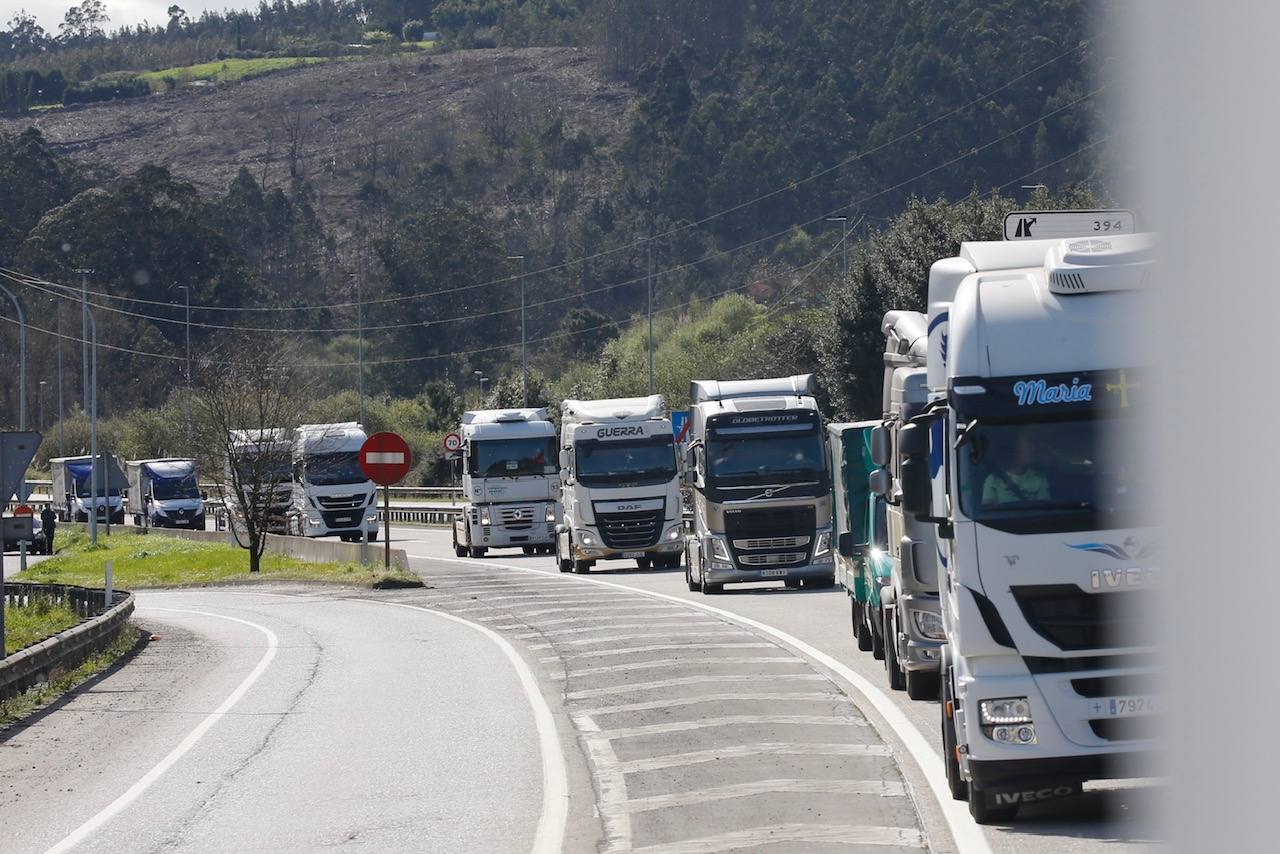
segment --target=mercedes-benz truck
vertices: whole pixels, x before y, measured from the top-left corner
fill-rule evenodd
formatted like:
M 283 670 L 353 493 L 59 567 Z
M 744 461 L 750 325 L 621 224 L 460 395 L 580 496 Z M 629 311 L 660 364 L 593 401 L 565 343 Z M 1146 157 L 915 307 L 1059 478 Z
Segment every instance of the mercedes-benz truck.
M 718 594 L 726 583 L 781 581 L 789 588 L 834 586 L 830 475 L 812 374 L 780 378 L 738 381 L 693 381 L 690 389 L 691 407 L 685 472 L 692 491 L 693 527 L 686 539 L 686 582 L 691 590 Z
M 560 453 L 561 497 L 565 518 L 557 533 L 556 552 L 559 571 L 585 572 L 601 560 L 635 560 L 639 569 L 679 567 L 684 549 L 679 474 L 672 426 L 662 395 L 648 397 L 596 400 L 565 400 L 562 405 Z
M 289 519 L 293 489 L 292 476 L 293 430 L 289 428 L 264 428 L 259 430 L 232 430 L 227 438 L 230 451 L 240 470 L 234 479 L 230 468 L 231 460 L 226 461 L 223 490 L 226 507 L 232 525 L 242 525 L 244 514 L 239 505 L 234 483 L 238 482 L 247 494 L 255 487 L 270 492 L 270 509 L 266 529 L 269 534 L 289 534 Z
M 949 788 L 981 824 L 1012 819 L 1020 806 L 1080 792 L 1083 781 L 1150 774 L 1153 728 L 1161 702 L 1144 608 L 1157 575 L 1158 545 L 1144 506 L 1137 463 L 1123 450 L 1143 405 L 1144 382 L 1135 326 L 1150 310 L 1144 288 L 1154 276 L 1154 240 L 1149 234 L 1068 239 L 962 243 L 958 255 L 933 264 L 928 284 L 927 375 L 930 403 L 897 432 L 903 510 L 936 527 L 944 631 L 941 732 Z
M 359 542 L 367 535 L 369 541 L 377 540 L 378 526 L 375 487 L 359 466 L 359 452 L 368 436 L 357 422 L 340 423 L 302 425 L 294 432 L 292 470 L 293 485 L 289 521 L 290 532 L 295 535 L 313 537 L 337 536 L 345 541 Z
M 129 509 L 135 526 L 204 530 L 206 525 L 205 504 L 197 482 L 196 460 L 192 459 L 165 458 L 127 462 L 128 492 Z
M 453 525 L 453 543 L 456 556 L 483 557 L 489 548 L 521 548 L 525 554 L 544 554 L 552 551 L 558 520 L 558 476 L 555 429 L 543 407 L 518 409 L 465 411 L 461 424 L 463 472 L 462 479 L 464 504 Z
M 874 464 L 880 469 L 870 477 L 884 509 L 889 576 L 880 596 L 879 625 L 872 627 L 883 641 L 885 665 L 890 686 L 896 690 L 905 689 L 912 699 L 938 699 L 941 649 L 945 637 L 939 597 L 937 548 L 933 526 L 904 513 L 898 488 L 900 458 L 895 451 L 899 431 L 929 404 L 927 377 L 927 318 L 922 312 L 897 310 L 888 312 L 881 323 L 885 337 L 883 393 L 883 423 L 870 432 L 870 448 Z
M 111 454 L 100 454 L 98 489 L 97 495 L 91 497 L 91 477 L 93 468 L 91 456 L 50 458 L 51 476 L 51 501 L 60 521 L 88 522 L 90 511 L 95 509 L 98 520 L 123 525 L 125 516 L 124 505 L 124 491 L 127 487 L 127 481 L 115 456 Z

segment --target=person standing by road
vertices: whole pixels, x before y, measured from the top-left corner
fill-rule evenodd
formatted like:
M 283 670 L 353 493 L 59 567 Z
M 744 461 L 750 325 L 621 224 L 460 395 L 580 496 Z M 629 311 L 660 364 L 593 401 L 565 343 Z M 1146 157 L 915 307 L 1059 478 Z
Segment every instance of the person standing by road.
M 41 512 L 40 517 L 44 538 L 44 550 L 45 554 L 50 555 L 54 554 L 54 539 L 56 524 L 56 516 L 50 504 L 45 504 Z

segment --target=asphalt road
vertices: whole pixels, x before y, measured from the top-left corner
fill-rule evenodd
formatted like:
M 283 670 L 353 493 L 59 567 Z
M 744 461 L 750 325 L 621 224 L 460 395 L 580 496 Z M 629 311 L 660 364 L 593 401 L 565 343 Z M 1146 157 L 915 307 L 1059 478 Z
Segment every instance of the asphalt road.
M 393 528 L 393 542 L 407 550 L 415 567 L 431 578 L 435 572 L 447 575 L 473 564 L 519 568 L 526 579 L 534 569 L 563 583 L 586 585 L 596 580 L 609 584 L 584 586 L 584 601 L 608 603 L 611 597 L 630 596 L 630 589 L 714 607 L 780 631 L 835 659 L 866 680 L 904 717 L 935 753 L 940 754 L 938 703 L 912 701 L 902 692 L 889 692 L 882 663 L 856 650 L 851 634 L 848 598 L 842 591 L 787 591 L 780 584 L 728 587 L 723 595 L 711 597 L 687 591 L 682 572 L 639 571 L 627 562 L 598 564 L 606 569 L 584 577 L 559 574 L 550 557 L 525 557 L 517 550 L 491 551 L 482 562 L 454 558 L 447 530 L 411 527 Z M 1022 809 L 1013 826 L 976 829 L 963 805 L 951 800 L 951 823 L 930 786 L 931 780 L 910 757 L 902 725 L 896 727 L 847 681 L 819 666 L 818 672 L 834 677 L 829 683 L 849 692 L 855 709 L 865 716 L 901 760 L 899 764 L 933 851 L 953 850 L 958 846 L 952 830 L 955 824 L 969 826 L 961 834 L 978 832 L 994 852 L 1113 852 L 1150 849 L 1161 840 L 1153 818 L 1163 786 L 1152 781 L 1128 781 L 1088 784 L 1084 796 Z M 960 839 L 960 850 L 968 849 L 973 839 Z

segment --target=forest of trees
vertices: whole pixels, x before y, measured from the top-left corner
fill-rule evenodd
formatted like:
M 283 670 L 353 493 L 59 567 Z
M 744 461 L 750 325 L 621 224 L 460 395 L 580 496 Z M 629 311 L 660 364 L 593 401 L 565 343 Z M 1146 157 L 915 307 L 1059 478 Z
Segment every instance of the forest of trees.
M 444 49 L 566 44 L 589 48 L 600 74 L 625 82 L 631 94 L 620 143 L 606 147 L 570 115 L 550 111 L 441 145 L 371 174 L 359 194 L 361 233 L 342 242 L 306 174 L 272 181 L 247 168 L 219 192 L 202 191 L 157 166 L 127 174 L 71 161 L 34 130 L 0 136 L 0 197 L 16 201 L 0 209 L 0 267 L 77 287 L 86 268 L 91 288 L 114 296 L 98 299 L 101 338 L 124 349 L 104 352 L 103 406 L 111 413 L 170 405 L 185 345 L 184 299 L 197 306 L 190 331 L 197 355 L 231 332 L 296 337 L 315 376 L 315 395 L 342 407 L 354 385 L 358 316 L 363 315 L 368 389 L 385 407 L 416 400 L 413 418 L 477 400 L 476 371 L 493 378 L 489 394 L 496 401 L 518 386 L 520 264 L 526 272 L 529 347 L 540 397 L 638 392 L 647 325 L 630 322 L 646 305 L 650 268 L 658 310 L 659 387 L 678 403 L 692 372 L 715 370 L 721 376 L 814 370 L 834 415 L 866 415 L 876 398 L 857 367 L 874 362 L 879 316 L 886 307 L 920 306 L 926 265 L 965 238 L 990 236 L 1025 184 L 1057 187 L 1054 204 L 1083 204 L 1104 193 L 1093 120 L 1099 83 L 1085 70 L 1107 64 L 1087 38 L 1087 3 L 1069 0 L 849 3 L 836 0 L 743 3 L 741 14 L 726 15 L 717 0 L 475 0 L 353 2 L 279 0 L 250 11 L 189 16 L 175 5 L 167 24 L 38 34 L 20 12 L 0 35 L 0 68 L 81 82 L 98 73 L 155 68 L 217 52 L 291 50 L 323 42 L 354 43 L 371 30 L 399 33 L 410 23 L 442 32 Z M 34 326 L 79 336 L 78 307 L 30 283 L 22 296 Z M 32 333 L 32 360 L 50 381 L 56 338 Z M 75 344 L 68 342 L 66 399 L 78 400 Z M 841 228 L 832 215 L 852 226 L 847 276 L 842 272 Z M 0 380 L 0 406 L 14 410 L 16 380 Z M 12 353 L 13 328 L 0 327 L 0 346 Z

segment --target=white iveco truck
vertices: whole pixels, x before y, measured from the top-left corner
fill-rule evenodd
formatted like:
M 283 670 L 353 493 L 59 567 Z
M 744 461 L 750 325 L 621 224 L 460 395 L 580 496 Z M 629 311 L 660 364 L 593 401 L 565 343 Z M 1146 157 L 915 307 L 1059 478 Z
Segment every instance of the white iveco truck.
M 293 431 L 288 428 L 265 428 L 252 430 L 234 430 L 229 432 L 228 439 L 229 456 L 224 465 L 224 495 L 231 524 L 243 528 L 244 510 L 239 505 L 234 483 L 238 482 L 247 495 L 254 487 L 270 492 L 270 510 L 267 527 L 268 533 L 287 534 L 292 497 L 291 467 L 292 461 Z M 234 477 L 230 469 L 233 458 L 240 470 Z
M 337 536 L 346 541 L 361 541 L 367 531 L 369 541 L 377 540 L 378 524 L 375 487 L 359 466 L 359 452 L 368 436 L 357 422 L 342 423 L 302 425 L 294 433 L 292 469 L 293 485 L 289 521 L 290 533 L 301 536 L 314 537 Z
M 884 660 L 892 689 L 906 689 L 911 699 L 937 699 L 944 630 L 940 612 L 937 552 L 934 527 L 903 511 L 898 483 L 900 457 L 894 451 L 900 429 L 923 411 L 929 400 L 926 365 L 927 317 L 916 311 L 889 311 L 881 322 L 885 338 L 882 424 L 871 432 L 871 449 L 874 463 L 883 468 L 871 476 L 873 490 L 883 497 L 886 511 L 887 549 L 891 572 L 889 584 L 880 590 L 881 612 L 881 631 L 885 652 Z
M 693 529 L 687 539 L 686 580 L 690 590 L 717 593 L 729 582 L 783 581 L 788 588 L 834 586 L 831 483 L 812 374 L 781 378 L 744 381 L 694 381 L 691 385 L 691 407 L 686 476 L 693 490 Z
M 980 823 L 1010 820 L 1021 805 L 1077 793 L 1085 780 L 1137 776 L 1150 758 L 1152 715 L 1160 709 L 1142 611 L 1157 556 L 1150 519 L 1143 516 L 1135 466 L 1122 449 L 1141 402 L 1140 355 L 1135 352 L 1135 325 L 1144 313 L 1142 289 L 1153 275 L 1153 239 L 1147 234 L 1068 239 L 964 243 L 957 256 L 934 263 L 929 279 L 927 372 L 931 404 L 897 435 L 903 508 L 936 526 L 942 572 L 942 611 L 946 638 L 942 675 L 942 739 L 950 789 Z
M 678 568 L 684 548 L 681 515 L 680 485 L 672 426 L 662 395 L 646 397 L 586 401 L 566 400 L 562 405 L 560 461 L 564 522 L 558 529 L 556 548 L 558 568 L 563 572 L 585 572 L 600 560 L 634 559 L 639 568 Z
M 456 556 L 483 557 L 488 548 L 521 548 L 525 554 L 550 553 L 559 516 L 557 504 L 558 476 L 555 448 L 555 429 L 543 408 L 467 411 L 462 418 L 463 497 L 465 502 L 453 525 L 453 543 Z

